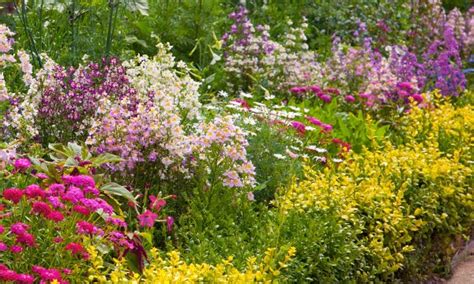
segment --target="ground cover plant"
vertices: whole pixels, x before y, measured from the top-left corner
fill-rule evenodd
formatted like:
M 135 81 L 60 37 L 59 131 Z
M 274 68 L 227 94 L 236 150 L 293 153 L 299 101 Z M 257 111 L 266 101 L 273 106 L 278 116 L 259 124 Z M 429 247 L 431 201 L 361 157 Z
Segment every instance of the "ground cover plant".
M 473 174 L 474 91 L 473 87 L 474 7 L 459 1 L 343 1 L 337 6 L 331 1 L 175 1 L 147 0 L 46 1 L 6 1 L 0 11 L 0 279 L 1 283 L 191 283 L 210 282 L 253 283 L 294 282 L 324 283 L 421 282 L 450 277 L 452 257 L 469 241 L 474 223 Z

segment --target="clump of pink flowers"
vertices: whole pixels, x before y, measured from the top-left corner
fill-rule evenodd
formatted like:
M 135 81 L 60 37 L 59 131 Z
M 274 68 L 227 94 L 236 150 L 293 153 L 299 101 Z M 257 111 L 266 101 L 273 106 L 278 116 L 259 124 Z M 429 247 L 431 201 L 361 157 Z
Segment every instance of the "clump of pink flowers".
M 125 251 L 133 248 L 134 244 L 126 235 L 126 224 L 107 201 L 103 199 L 93 177 L 88 175 L 64 175 L 54 183 L 40 178 L 41 184 L 31 184 L 23 188 L 5 188 L 0 199 L 2 224 L 0 228 L 0 250 L 2 254 L 2 262 L 0 266 L 0 281 L 14 281 L 18 283 L 48 282 L 56 280 L 60 283 L 67 283 L 68 275 L 79 267 L 86 269 L 86 265 L 83 261 L 88 259 L 89 255 L 85 247 L 92 244 L 111 247 L 116 250 L 119 255 Z M 17 175 L 30 175 L 21 170 L 32 166 L 27 159 L 18 159 L 16 164 Z M 28 269 L 21 265 L 28 263 Z

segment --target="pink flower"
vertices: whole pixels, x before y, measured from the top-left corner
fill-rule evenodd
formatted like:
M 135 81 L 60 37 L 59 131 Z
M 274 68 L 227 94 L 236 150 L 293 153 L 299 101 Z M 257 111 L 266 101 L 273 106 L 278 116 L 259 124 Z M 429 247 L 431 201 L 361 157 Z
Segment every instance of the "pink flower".
M 0 234 L 2 234 L 5 230 L 3 226 L 1 224 L 0 226 Z
M 322 127 L 324 132 L 329 132 L 333 130 L 333 126 L 329 124 L 322 124 L 321 127 Z
M 59 184 L 55 183 L 56 184 L 51 184 L 48 188 L 52 195 L 58 196 L 63 194 L 65 190 L 65 186 L 63 184 Z
M 28 233 L 23 233 L 25 234 L 17 235 L 16 242 L 17 243 L 19 243 L 27 245 L 28 247 L 32 247 L 36 246 L 36 244 L 34 236 Z
M 34 277 L 32 275 L 26 274 L 18 274 L 16 280 L 17 283 L 27 284 L 34 283 Z
M 84 221 L 78 221 L 76 224 L 76 232 L 79 234 L 88 234 L 93 235 L 91 234 L 102 235 L 103 233 L 103 231 L 92 224 L 88 222 Z
M 324 94 L 320 96 L 320 99 L 324 101 L 326 103 L 330 103 L 332 99 L 331 96 Z
M 43 197 L 45 196 L 45 192 L 39 185 L 33 184 L 26 187 L 24 192 L 26 193 L 24 194 L 30 198 Z
M 292 127 L 297 130 L 297 132 L 301 134 L 302 135 L 304 135 L 306 130 L 305 125 L 303 123 L 296 121 L 292 121 L 291 124 Z
M 145 213 L 139 215 L 138 217 L 140 225 L 140 226 L 145 227 L 153 227 L 155 221 L 158 217 L 158 215 L 148 210 L 146 210 Z
M 64 239 L 60 237 L 55 237 L 54 239 L 53 237 L 53 242 L 58 243 L 60 243 L 64 241 Z
M 238 99 L 234 99 L 233 101 L 238 103 L 240 104 L 242 108 L 247 109 L 247 110 L 250 109 L 250 105 L 249 104 L 246 100 L 241 98 L 236 98 Z
M 93 178 L 89 176 L 85 175 L 72 176 L 68 175 L 65 175 L 62 177 L 63 181 L 67 184 L 71 184 L 80 187 L 95 187 L 95 182 Z
M 165 199 L 157 199 L 156 196 L 152 195 L 151 194 L 149 198 L 150 200 L 150 209 L 155 209 L 156 211 L 160 211 L 162 207 L 163 207 L 167 204 Z
M 0 243 L 0 252 L 2 252 L 8 250 L 8 247 L 5 243 L 1 242 Z
M 17 245 L 14 245 L 10 247 L 10 251 L 15 254 L 21 253 L 23 250 L 23 248 L 22 247 Z
M 309 116 L 306 117 L 306 118 L 309 122 L 313 124 L 313 125 L 320 126 L 322 125 L 322 122 L 319 120 L 313 117 Z
M 23 195 L 23 191 L 19 189 L 15 188 L 8 188 L 3 191 L 3 197 L 7 200 L 9 200 L 16 204 L 20 201 Z
M 64 220 L 64 217 L 62 213 L 58 211 L 52 211 L 46 216 L 45 216 L 46 218 L 55 222 L 60 222 Z
M 43 267 L 35 265 L 32 267 L 32 271 L 36 273 L 40 276 L 41 280 L 45 281 L 50 280 L 58 280 L 61 284 L 62 279 L 60 271 L 56 269 L 47 269 Z
M 0 269 L 0 280 L 7 281 L 15 281 L 18 279 L 18 275 L 15 271 L 7 269 Z
M 44 180 L 42 179 L 46 179 L 49 177 L 44 173 L 37 173 L 35 176 L 39 179 Z
M 174 218 L 171 216 L 167 216 L 166 222 L 167 224 L 167 229 L 169 233 L 170 231 L 171 233 L 172 229 L 174 222 Z
M 49 196 L 47 199 L 51 204 L 54 208 L 64 208 L 65 206 L 60 200 L 60 198 L 55 196 Z
M 349 103 L 351 103 L 355 101 L 355 99 L 352 95 L 348 95 L 344 97 L 345 101 Z
M 10 227 L 10 230 L 13 234 L 17 235 L 21 235 L 27 233 L 27 231 L 29 228 L 29 226 L 23 223 L 19 222 L 14 224 Z
M 109 223 L 114 225 L 118 227 L 128 228 L 127 227 L 127 223 L 121 219 L 117 218 L 109 217 L 106 219 L 106 223 Z
M 423 96 L 419 94 L 413 94 L 412 97 L 415 101 L 419 103 L 423 102 Z
M 32 164 L 31 163 L 28 159 L 24 158 L 19 158 L 21 159 L 17 159 L 14 163 L 14 167 L 19 171 L 23 171 L 31 167 Z
M 248 192 L 247 195 L 247 199 L 250 201 L 255 201 L 255 197 L 253 193 L 254 192 Z

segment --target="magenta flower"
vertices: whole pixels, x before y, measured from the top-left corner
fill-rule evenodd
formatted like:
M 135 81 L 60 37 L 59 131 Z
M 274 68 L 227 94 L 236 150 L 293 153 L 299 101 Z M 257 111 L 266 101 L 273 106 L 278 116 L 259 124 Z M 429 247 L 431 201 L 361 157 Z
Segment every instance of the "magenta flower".
M 150 209 L 155 209 L 156 211 L 160 211 L 167 203 L 166 204 L 166 200 L 162 199 L 157 199 L 156 196 L 152 195 L 151 194 L 149 198 L 150 200 Z
M 10 251 L 15 254 L 21 253 L 23 250 L 23 248 L 22 247 L 17 245 L 14 245 L 10 247 Z
M 49 177 L 44 173 L 37 173 L 35 176 L 39 179 L 43 179 L 41 180 L 46 179 Z
M 172 216 L 168 216 L 166 220 L 167 224 L 167 229 L 169 233 L 170 231 L 171 233 L 172 229 L 174 222 L 174 218 Z
M 158 215 L 148 210 L 146 210 L 145 213 L 139 215 L 138 217 L 140 225 L 140 226 L 145 227 L 153 227 L 154 223 L 158 217 Z
M 27 231 L 29 228 L 29 226 L 23 223 L 19 222 L 12 225 L 11 224 L 10 230 L 13 234 L 17 235 L 21 235 L 27 233 Z
M 37 244 L 36 243 L 34 236 L 28 233 L 24 233 L 22 234 L 17 236 L 16 241 L 16 243 L 19 243 L 27 245 L 29 247 L 33 247 Z
M 331 96 L 324 94 L 320 96 L 320 99 L 324 101 L 326 103 L 330 103 L 332 99 Z
M 112 217 L 108 217 L 106 220 L 106 223 L 109 223 L 114 225 L 118 227 L 127 228 L 127 224 L 124 220 L 117 218 Z
M 45 196 L 45 192 L 39 185 L 34 184 L 27 186 L 25 189 L 25 195 L 30 198 L 43 197 Z
M 324 132 L 329 132 L 333 130 L 333 126 L 329 124 L 322 124 L 321 126 Z
M 304 135 L 306 130 L 306 128 L 304 124 L 300 122 L 296 121 L 292 121 L 291 124 L 292 127 L 297 130 L 297 132 L 301 134 L 302 135 Z
M 348 95 L 344 97 L 345 101 L 349 103 L 351 103 L 355 101 L 355 99 L 352 95 Z
M 1 242 L 0 243 L 0 252 L 2 252 L 8 250 L 8 247 L 5 243 Z
M 78 221 L 76 224 L 76 232 L 79 234 L 102 235 L 103 235 L 103 231 L 101 229 L 86 221 Z
M 31 167 L 32 164 L 31 163 L 28 159 L 24 158 L 20 158 L 15 161 L 14 164 L 15 169 L 19 171 L 23 171 Z
M 313 117 L 309 116 L 306 117 L 306 118 L 309 122 L 313 124 L 313 125 L 320 126 L 322 125 L 322 122 L 319 120 Z
M 415 101 L 419 103 L 423 102 L 423 96 L 419 94 L 413 94 L 412 97 Z

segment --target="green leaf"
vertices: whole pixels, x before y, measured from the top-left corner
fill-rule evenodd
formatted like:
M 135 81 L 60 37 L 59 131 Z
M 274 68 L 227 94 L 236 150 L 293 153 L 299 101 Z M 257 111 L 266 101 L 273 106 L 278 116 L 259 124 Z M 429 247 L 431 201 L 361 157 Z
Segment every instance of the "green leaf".
M 140 232 L 139 234 L 151 245 L 153 245 L 152 236 L 150 233 L 144 232 Z
M 105 192 L 110 194 L 119 196 L 127 198 L 130 201 L 135 201 L 135 199 L 133 195 L 124 187 L 123 186 L 116 183 L 111 182 L 102 186 L 100 189 L 101 190 Z
M 122 161 L 122 158 L 113 154 L 107 153 L 103 154 L 102 154 L 97 157 L 91 159 L 92 164 L 95 166 L 100 166 L 106 163 L 114 163 Z

